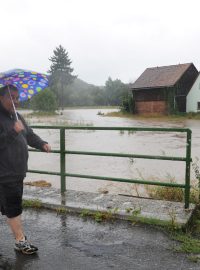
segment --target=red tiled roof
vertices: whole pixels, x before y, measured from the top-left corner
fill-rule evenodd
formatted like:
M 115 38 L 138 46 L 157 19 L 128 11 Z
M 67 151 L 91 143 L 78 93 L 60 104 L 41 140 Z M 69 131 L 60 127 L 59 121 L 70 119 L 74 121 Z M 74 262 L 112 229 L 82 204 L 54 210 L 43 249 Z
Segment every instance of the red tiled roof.
M 188 63 L 184 64 L 174 65 L 158 67 L 147 68 L 135 82 L 131 85 L 131 89 L 155 88 L 170 87 L 174 86 L 176 83 L 190 66 L 194 64 L 191 63 Z

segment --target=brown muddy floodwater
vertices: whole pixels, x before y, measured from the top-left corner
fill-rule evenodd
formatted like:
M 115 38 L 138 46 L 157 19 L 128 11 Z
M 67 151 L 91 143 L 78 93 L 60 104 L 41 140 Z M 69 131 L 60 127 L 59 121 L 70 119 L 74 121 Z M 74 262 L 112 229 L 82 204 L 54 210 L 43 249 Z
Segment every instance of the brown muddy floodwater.
M 181 157 L 185 156 L 186 150 L 186 134 L 182 133 L 146 132 L 140 132 L 100 131 L 66 130 L 66 150 L 105 152 L 138 154 L 176 156 Z M 163 181 L 168 182 L 173 180 L 179 183 L 184 183 L 185 175 L 185 163 L 178 161 L 172 161 L 136 159 L 113 157 L 104 157 L 77 155 L 66 155 L 66 171 L 72 173 L 110 177 L 116 177 Z M 113 117 L 104 117 L 97 112 L 105 113 L 117 110 L 115 109 L 66 109 L 62 115 L 38 119 L 28 117 L 25 113 L 25 117 L 30 124 L 49 125 L 81 125 L 113 127 L 167 127 L 190 128 L 192 131 L 192 155 L 193 161 L 200 165 L 197 159 L 200 158 L 200 120 L 188 120 L 170 121 L 145 119 L 141 120 Z M 109 181 L 81 179 L 66 177 L 66 189 L 95 192 L 107 192 L 115 194 L 121 194 L 147 196 L 147 194 L 143 186 L 139 185 L 113 182 Z M 35 153 L 31 152 L 29 162 L 29 168 L 32 169 L 52 171 L 59 171 L 59 163 L 60 159 L 58 154 Z M 59 149 L 59 131 L 55 130 L 35 130 L 36 133 L 49 142 L 54 150 Z M 60 188 L 60 178 L 56 176 L 33 174 L 28 173 L 25 181 L 41 180 L 45 180 L 51 183 L 55 188 Z M 191 165 L 191 181 L 195 182 L 195 175 Z

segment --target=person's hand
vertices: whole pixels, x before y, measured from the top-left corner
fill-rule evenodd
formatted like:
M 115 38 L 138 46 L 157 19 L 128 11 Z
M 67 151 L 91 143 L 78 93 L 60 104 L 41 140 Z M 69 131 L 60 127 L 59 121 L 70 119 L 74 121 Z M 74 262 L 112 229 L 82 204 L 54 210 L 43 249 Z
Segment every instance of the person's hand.
M 22 120 L 17 120 L 14 125 L 14 127 L 13 127 L 16 132 L 19 133 L 24 130 L 24 126 L 22 122 L 20 121 Z
M 43 147 L 42 147 L 45 152 L 49 153 L 51 150 L 51 146 L 48 144 L 44 144 Z

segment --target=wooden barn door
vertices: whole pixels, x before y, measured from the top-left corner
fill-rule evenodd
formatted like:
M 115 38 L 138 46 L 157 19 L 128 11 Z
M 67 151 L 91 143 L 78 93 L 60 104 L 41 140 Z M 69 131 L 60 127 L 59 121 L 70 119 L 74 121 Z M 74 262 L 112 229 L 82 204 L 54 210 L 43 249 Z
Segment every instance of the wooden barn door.
M 176 104 L 178 112 L 186 112 L 186 96 L 176 96 Z

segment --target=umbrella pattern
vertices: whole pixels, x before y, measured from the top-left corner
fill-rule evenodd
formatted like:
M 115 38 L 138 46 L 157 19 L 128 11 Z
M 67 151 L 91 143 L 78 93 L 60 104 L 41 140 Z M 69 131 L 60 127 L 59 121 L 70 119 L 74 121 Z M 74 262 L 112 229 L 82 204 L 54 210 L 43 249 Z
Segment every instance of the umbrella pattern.
M 48 87 L 48 76 L 44 74 L 28 70 L 20 69 L 15 69 L 0 73 L 0 88 L 5 86 L 7 85 L 11 85 L 16 86 L 19 92 L 19 99 L 20 101 L 24 101 L 29 99 L 36 94 Z

